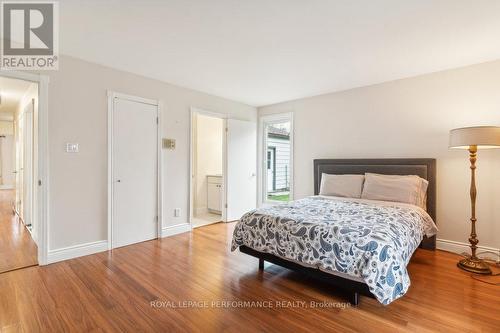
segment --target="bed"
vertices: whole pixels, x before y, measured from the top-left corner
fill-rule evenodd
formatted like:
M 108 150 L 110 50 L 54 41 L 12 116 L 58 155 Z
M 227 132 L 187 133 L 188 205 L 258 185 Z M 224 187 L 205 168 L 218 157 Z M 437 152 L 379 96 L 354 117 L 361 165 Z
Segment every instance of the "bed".
M 404 295 L 410 286 L 410 280 L 406 267 L 417 247 L 435 250 L 436 179 L 435 159 L 316 159 L 314 163 L 314 196 L 275 206 L 262 208 L 249 212 L 242 217 L 235 227 L 232 244 L 232 250 L 238 250 L 259 259 L 259 269 L 264 270 L 264 260 L 326 281 L 347 294 L 350 302 L 354 305 L 358 304 L 360 295 L 376 298 L 380 303 L 386 305 Z M 416 175 L 428 181 L 426 204 L 426 210 L 413 205 L 393 202 L 323 196 L 319 195 L 322 175 L 364 174 L 371 173 L 390 175 Z

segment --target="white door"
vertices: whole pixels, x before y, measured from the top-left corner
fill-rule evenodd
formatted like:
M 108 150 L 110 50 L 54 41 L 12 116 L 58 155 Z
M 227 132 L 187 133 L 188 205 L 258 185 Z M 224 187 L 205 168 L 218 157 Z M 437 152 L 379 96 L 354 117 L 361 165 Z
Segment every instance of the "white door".
M 16 176 L 15 183 L 16 193 L 15 204 L 15 208 L 25 225 L 31 226 L 32 222 L 33 181 L 33 120 L 34 100 L 28 103 L 23 111 L 19 116 L 17 120 L 18 126 L 17 125 L 18 130 L 16 133 L 16 167 L 15 171 Z
M 157 159 L 158 155 L 157 138 L 157 126 L 158 106 L 115 97 L 113 102 L 112 157 L 112 237 L 111 242 L 113 248 L 127 245 L 157 238 L 158 185 Z
M 231 119 L 227 119 L 227 126 L 227 190 L 226 194 L 227 212 L 227 221 L 232 221 L 240 219 L 243 214 L 256 208 L 256 166 L 257 129 L 256 123 Z
M 23 211 L 22 202 L 24 185 L 23 184 L 23 149 L 23 139 L 24 113 L 21 113 L 17 119 L 16 134 L 16 158 L 15 181 L 15 209 L 21 218 L 23 218 Z
M 23 219 L 26 226 L 32 227 L 32 213 L 33 191 L 33 108 L 34 101 L 32 101 L 25 109 L 23 120 L 24 120 L 23 133 L 23 162 L 22 177 L 23 181 L 22 200 Z

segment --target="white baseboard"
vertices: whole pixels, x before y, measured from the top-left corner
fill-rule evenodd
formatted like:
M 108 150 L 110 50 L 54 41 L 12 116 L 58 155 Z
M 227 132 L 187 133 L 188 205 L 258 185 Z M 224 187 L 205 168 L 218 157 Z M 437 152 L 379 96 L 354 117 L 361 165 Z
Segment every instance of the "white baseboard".
M 93 254 L 106 251 L 108 250 L 108 244 L 107 240 L 92 242 L 53 250 L 49 250 L 47 260 L 47 264 L 49 264 L 61 261 L 75 258 Z M 191 231 L 191 225 L 187 223 L 176 225 L 162 228 L 162 232 L 161 237 L 166 237 L 182 233 Z
M 106 251 L 108 250 L 107 240 L 102 240 L 104 241 L 99 241 L 82 244 L 53 250 L 49 250 L 47 260 L 47 264 L 53 263 L 61 261 L 79 257 Z
M 13 190 L 15 188 L 14 185 L 0 185 L 0 190 Z
M 460 254 L 464 253 L 470 253 L 470 245 L 467 243 L 452 241 L 451 240 L 437 239 L 436 244 L 437 249 L 443 250 L 451 252 Z M 496 248 L 481 246 L 477 246 L 477 253 L 486 252 L 488 253 L 480 254 L 479 257 L 492 259 L 496 261 L 500 260 L 499 256 L 500 256 L 500 248 Z
M 190 232 L 192 228 L 190 224 L 188 223 L 182 223 L 184 224 L 180 224 L 172 226 L 163 227 L 161 237 L 167 237 L 186 232 Z
M 53 250 L 49 250 L 47 260 L 47 264 L 93 254 L 106 251 L 108 250 L 107 240 L 103 240 Z M 469 243 L 459 242 L 441 239 L 437 239 L 436 245 L 437 249 L 443 250 L 460 254 L 465 252 L 470 253 Z M 189 232 L 193 229 L 189 223 L 175 225 L 162 228 L 162 232 L 161 237 L 166 237 L 175 235 L 186 232 Z M 483 258 L 490 258 L 494 260 L 499 260 L 500 252 L 500 248 L 495 248 L 483 246 L 478 246 L 478 252 L 488 252 L 479 256 Z

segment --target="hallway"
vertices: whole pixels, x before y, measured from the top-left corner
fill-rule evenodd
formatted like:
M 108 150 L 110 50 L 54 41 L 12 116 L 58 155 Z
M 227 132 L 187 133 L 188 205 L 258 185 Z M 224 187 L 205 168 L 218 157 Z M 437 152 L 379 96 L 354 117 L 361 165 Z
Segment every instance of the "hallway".
M 14 200 L 15 194 L 13 190 L 0 190 L 0 274 L 9 271 L 30 266 L 37 265 L 37 247 L 30 235 L 28 231 L 18 217 L 13 215 L 12 208 L 12 201 Z

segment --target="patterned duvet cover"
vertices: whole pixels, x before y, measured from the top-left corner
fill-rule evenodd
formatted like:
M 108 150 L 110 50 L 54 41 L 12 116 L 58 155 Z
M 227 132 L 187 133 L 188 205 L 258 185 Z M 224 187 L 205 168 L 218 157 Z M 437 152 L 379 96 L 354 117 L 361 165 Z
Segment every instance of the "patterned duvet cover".
M 314 196 L 275 206 L 257 209 L 244 215 L 235 227 L 232 243 L 232 251 L 243 245 L 258 251 L 267 253 L 311 267 L 315 267 L 329 273 L 343 273 L 356 280 L 365 282 L 373 294 L 382 304 L 388 304 L 405 294 L 411 284 L 407 269 L 407 265 L 413 253 L 419 245 L 425 234 L 429 237 L 436 233 L 437 229 L 431 218 L 423 209 L 412 205 L 369 200 Z

